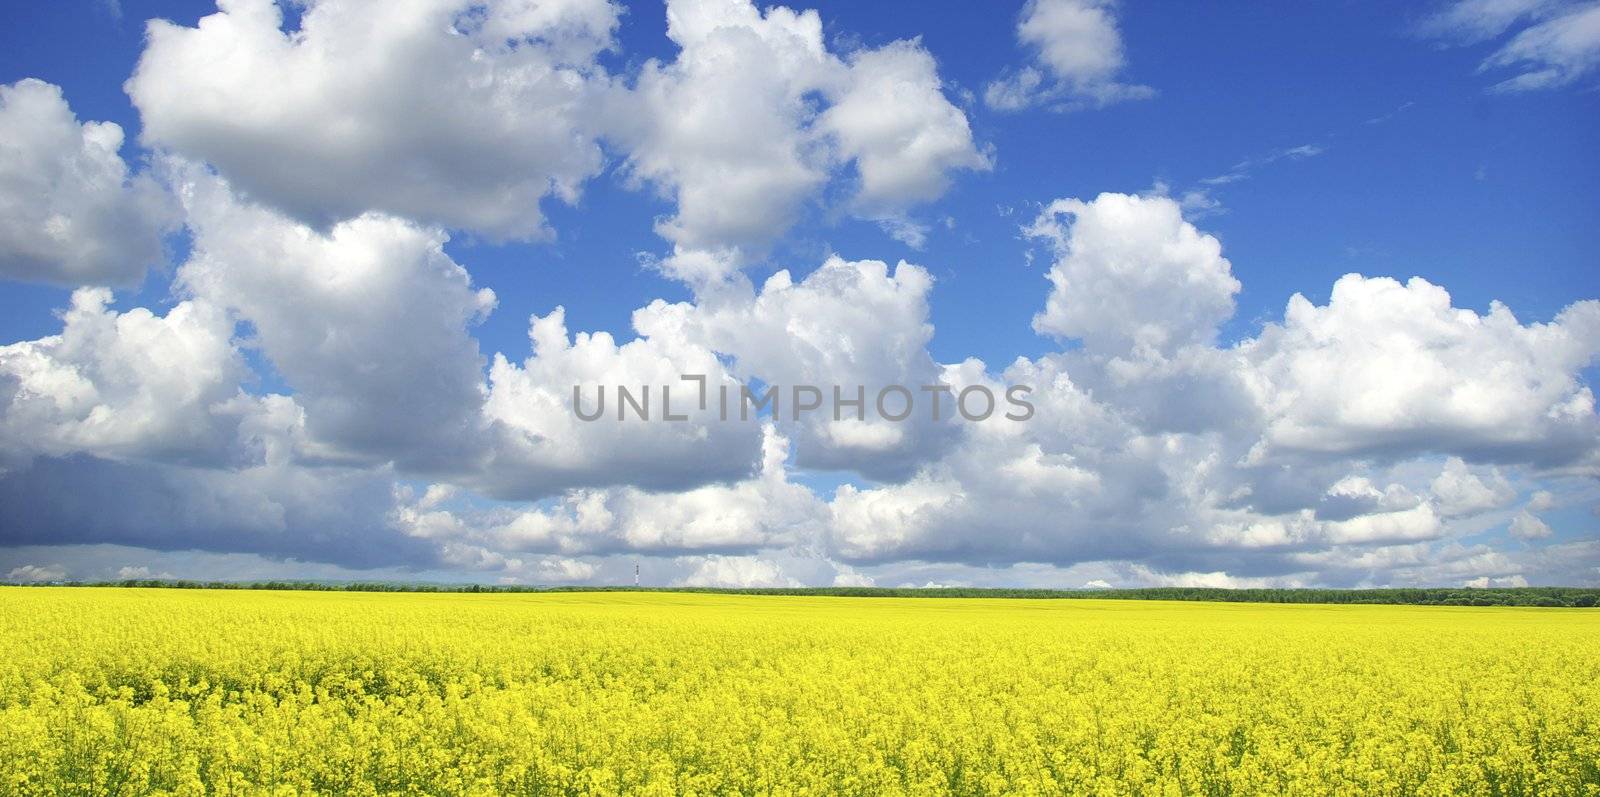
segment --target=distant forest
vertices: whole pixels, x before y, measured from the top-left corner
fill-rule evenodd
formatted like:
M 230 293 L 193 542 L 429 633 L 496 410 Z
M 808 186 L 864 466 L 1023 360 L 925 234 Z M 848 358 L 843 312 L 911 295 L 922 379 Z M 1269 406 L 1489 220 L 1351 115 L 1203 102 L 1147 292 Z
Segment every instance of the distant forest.
M 589 587 L 372 582 L 283 581 L 234 582 L 139 579 L 103 582 L 59 582 L 48 585 L 145 588 L 388 592 L 487 593 L 594 592 L 647 592 L 890 598 L 1002 598 L 1160 600 L 1314 604 L 1386 604 L 1456 606 L 1506 606 L 1572 608 L 1588 608 L 1600 605 L 1600 588 L 1554 587 L 1491 588 L 1302 589 L 1237 589 L 1182 587 L 1065 590 L 1039 589 L 828 587 L 728 589 L 717 588 Z

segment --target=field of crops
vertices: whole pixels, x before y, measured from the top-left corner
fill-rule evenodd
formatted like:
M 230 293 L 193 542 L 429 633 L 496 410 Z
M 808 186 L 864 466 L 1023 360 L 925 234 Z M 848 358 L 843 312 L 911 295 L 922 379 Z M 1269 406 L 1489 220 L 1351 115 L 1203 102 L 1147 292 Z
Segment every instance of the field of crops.
M 624 593 L 508 594 L 409 594 L 0 587 L 0 794 L 928 794 L 1600 794 L 1600 612 L 1578 609 L 1275 605 L 1100 601 L 795 597 Z

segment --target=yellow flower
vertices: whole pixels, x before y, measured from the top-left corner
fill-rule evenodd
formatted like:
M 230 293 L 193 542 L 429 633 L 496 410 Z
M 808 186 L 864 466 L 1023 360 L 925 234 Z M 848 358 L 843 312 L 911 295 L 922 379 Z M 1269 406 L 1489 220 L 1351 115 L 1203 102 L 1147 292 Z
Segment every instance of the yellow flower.
M 0 588 L 0 794 L 310 795 L 317 794 L 837 795 L 1600 794 L 1600 613 L 1507 608 L 1265 605 L 1097 601 L 860 599 L 643 593 L 439 594 Z

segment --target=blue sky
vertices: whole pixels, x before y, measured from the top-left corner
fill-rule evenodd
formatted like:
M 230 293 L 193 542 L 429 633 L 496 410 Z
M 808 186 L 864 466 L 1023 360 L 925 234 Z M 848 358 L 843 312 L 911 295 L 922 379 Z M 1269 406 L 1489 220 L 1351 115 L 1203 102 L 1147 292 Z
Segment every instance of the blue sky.
M 1458 305 L 1482 309 L 1498 298 L 1529 320 L 1546 320 L 1571 300 L 1600 293 L 1593 253 L 1600 245 L 1600 158 L 1595 152 L 1600 100 L 1592 82 L 1564 91 L 1491 96 L 1476 66 L 1494 44 L 1446 48 L 1414 32 L 1423 11 L 1381 3 L 1340 2 L 1272 14 L 1250 4 L 1153 3 L 1131 8 L 1120 17 L 1133 77 L 1160 90 L 1159 99 L 1075 114 L 973 114 L 976 137 L 997 152 L 994 172 L 968 176 L 929 214 L 957 217 L 961 230 L 936 235 L 926 255 L 894 242 L 869 223 L 819 220 L 771 258 L 779 266 L 802 269 L 822 251 L 913 259 L 942 278 L 934 296 L 950 293 L 961 301 L 934 301 L 935 353 L 944 360 L 972 355 L 994 360 L 1043 349 L 1026 322 L 1037 301 L 1040 272 L 1028 265 L 1010 208 L 1019 213 L 1057 196 L 1147 190 L 1157 181 L 1185 190 L 1248 159 L 1307 144 L 1325 149 L 1318 157 L 1262 166 L 1246 181 L 1215 191 L 1227 211 L 1207 219 L 1206 229 L 1222 239 L 1244 288 L 1230 335 L 1250 334 L 1253 320 L 1276 315 L 1295 291 L 1317 299 L 1343 273 L 1426 277 L 1448 287 Z M 625 333 L 630 311 L 657 295 L 684 295 L 675 285 L 639 268 L 635 254 L 660 249 L 649 222 L 671 208 L 603 177 L 590 183 L 578 209 L 551 205 L 562 238 L 557 244 L 498 247 L 453 243 L 473 264 L 476 279 L 511 299 L 481 331 L 494 348 L 513 352 L 525 334 L 523 315 L 562 303 L 577 327 Z M 140 54 L 144 19 L 158 16 L 187 24 L 216 9 L 212 2 L 129 3 L 117 18 L 96 2 L 35 4 L 14 11 L 0 53 L 5 82 L 34 76 L 63 86 L 80 117 L 109 120 L 137 132 L 139 118 L 121 87 Z M 1013 15 L 966 2 L 925 3 L 914 15 L 893 4 L 817 3 L 830 37 L 872 45 L 920 35 L 950 83 L 975 91 L 1017 58 Z M 67 291 L 8 285 L 0 335 L 9 340 L 46 334 Z M 661 33 L 661 4 L 633 4 L 620 29 L 621 63 L 671 55 L 671 45 Z M 983 274 L 982 292 L 963 290 L 966 274 Z M 131 134 L 125 157 L 141 152 Z
M 1487 37 L 1460 29 L 1482 3 L 1400 6 L 1376 2 L 1330 2 L 1269 11 L 1250 3 L 1086 2 L 1065 4 L 1103 14 L 1122 48 L 1110 80 L 1150 88 L 1149 95 L 1062 111 L 1043 101 L 1007 111 L 984 99 L 989 84 L 1032 65 L 1053 76 L 1018 30 L 1036 7 L 1018 4 L 814 2 L 827 48 L 847 58 L 913 38 L 936 64 L 939 90 L 968 126 L 970 148 L 989 168 L 950 168 L 939 196 L 895 208 L 902 219 L 925 228 L 925 242 L 913 248 L 852 207 L 850 166 L 839 164 L 765 250 L 746 255 L 733 277 L 757 286 L 781 268 L 800 283 L 829 257 L 915 262 L 933 278 L 926 297 L 927 355 L 942 365 L 977 357 L 995 378 L 1019 356 L 1037 363 L 1081 346 L 1073 335 L 1050 336 L 1035 330 L 1064 242 L 1022 233 L 1057 198 L 1091 200 L 1104 192 L 1181 199 L 1185 223 L 1216 239 L 1239 287 L 1213 331 L 1221 351 L 1281 323 L 1292 294 L 1326 307 L 1341 275 L 1424 279 L 1447 290 L 1453 306 L 1486 315 L 1495 300 L 1509 306 L 1522 325 L 1550 322 L 1569 305 L 1600 295 L 1595 253 L 1600 247 L 1599 73 L 1593 44 L 1563 62 L 1566 78 L 1531 90 L 1496 91 L 1495 84 L 1533 66 L 1482 66 L 1527 29 L 1583 15 L 1589 4 L 1536 2 Z M 639 155 L 617 135 L 604 139 L 604 162 L 571 205 L 548 196 L 539 203 L 554 240 L 493 243 L 494 234 L 446 223 L 444 252 L 498 298 L 494 310 L 467 326 L 479 352 L 518 363 L 529 357 L 528 320 L 564 306 L 566 329 L 633 338 L 632 315 L 655 300 L 707 307 L 711 290 L 656 264 L 673 250 L 655 226 L 679 207 L 670 187 L 638 184 Z M 124 3 L 65 2 L 12 8 L 0 30 L 0 85 L 32 77 L 58 86 L 78 121 L 114 121 L 127 133 L 120 154 L 134 172 L 159 173 L 155 160 L 172 154 L 207 169 L 193 134 L 140 143 L 146 115 L 123 88 L 146 50 L 145 20 L 162 17 L 186 29 L 218 10 L 211 2 Z M 1415 440 L 1423 432 L 1392 429 L 1405 458 L 1351 454 L 1342 466 L 1302 463 L 1284 466 L 1335 471 L 1423 494 L 1416 474 L 1454 457 L 1504 471 L 1519 496 L 1496 507 L 1498 521 L 1471 532 L 1472 517 L 1448 521 L 1426 540 L 1437 549 L 1492 541 L 1496 553 L 1529 548 L 1504 530 L 1507 519 L 1541 489 L 1569 497 L 1541 515 L 1561 544 L 1593 540 L 1593 452 L 1545 467 L 1538 456 L 1474 458 L 1475 444 Z M 932 567 L 930 580 L 1016 580 L 993 571 L 1039 555 L 1039 550 L 966 556 L 964 542 L 878 556 L 784 539 L 672 549 L 664 571 L 695 579 L 696 556 L 738 556 L 802 582 L 864 572 L 891 584 Z M 1092 545 L 1055 566 L 1113 568 L 1092 581 L 1141 581 L 1245 573 L 1323 583 L 1407 578 L 1389 571 L 1304 570 L 1217 552 L 1164 571 L 1150 559 L 1099 560 Z M 680 49 L 666 34 L 661 3 L 630 3 L 592 67 L 631 88 L 649 59 L 672 64 Z M 74 285 L 61 279 L 0 281 L 0 344 L 57 335 Z M 135 288 L 119 287 L 110 308 L 165 313 L 191 295 L 173 286 L 197 228 L 192 221 L 170 226 L 162 236 L 169 256 Z M 272 354 L 250 345 L 251 311 L 230 306 L 241 334 L 234 344 L 252 373 L 239 387 L 252 396 L 297 395 L 301 389 Z M 9 540 L 17 566 L 78 558 L 84 574 L 109 568 L 85 546 L 122 544 L 109 532 L 43 554 L 34 535 Z M 401 465 L 389 477 L 403 485 L 451 484 L 462 511 L 509 505 L 492 488 Z M 816 468 L 795 459 L 795 478 L 826 502 L 840 483 L 865 492 L 888 482 L 856 467 Z M 1543 578 L 1531 565 L 1449 574 L 1448 578 Z M 411 572 L 479 577 L 461 566 L 439 561 L 396 565 Z M 592 486 L 578 481 L 547 492 L 531 505 L 548 509 Z M 1595 376 L 1591 360 L 1578 353 L 1565 374 L 1577 392 Z M 127 550 L 149 550 L 162 562 L 191 549 L 144 538 Z M 614 558 L 641 555 L 626 547 L 592 549 L 600 580 Z M 1062 365 L 1077 384 L 1096 380 L 1101 363 Z M 307 556 L 277 548 L 261 564 L 265 572 Z M 395 468 L 391 452 L 357 456 L 371 468 Z M 907 453 L 907 472 L 942 467 Z M 78 455 L 133 462 L 137 457 L 86 450 Z M 1346 439 L 1321 450 L 1367 450 Z M 210 163 L 217 178 L 232 179 L 228 165 Z M 221 545 L 206 553 L 256 555 Z M 803 432 L 789 431 L 790 445 L 804 448 Z M 706 343 L 727 362 L 742 356 Z M 987 557 L 986 572 L 962 571 Z

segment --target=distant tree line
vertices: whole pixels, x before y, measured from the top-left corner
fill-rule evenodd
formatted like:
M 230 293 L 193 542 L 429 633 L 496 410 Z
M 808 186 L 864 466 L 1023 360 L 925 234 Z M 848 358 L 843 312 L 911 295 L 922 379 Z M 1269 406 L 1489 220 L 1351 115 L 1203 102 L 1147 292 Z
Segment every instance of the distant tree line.
M 1006 598 L 1163 600 L 1311 604 L 1382 604 L 1468 606 L 1504 606 L 1588 608 L 1600 605 L 1600 588 L 1552 587 L 1488 588 L 1301 589 L 1238 589 L 1183 587 L 1057 590 L 1043 589 L 826 587 L 820 588 L 763 588 L 753 589 L 495 585 L 404 582 L 274 581 L 234 582 L 151 579 L 94 582 L 51 582 L 56 586 L 77 586 L 194 589 L 460 593 L 598 592 L 624 591 L 729 594 L 898 598 Z

